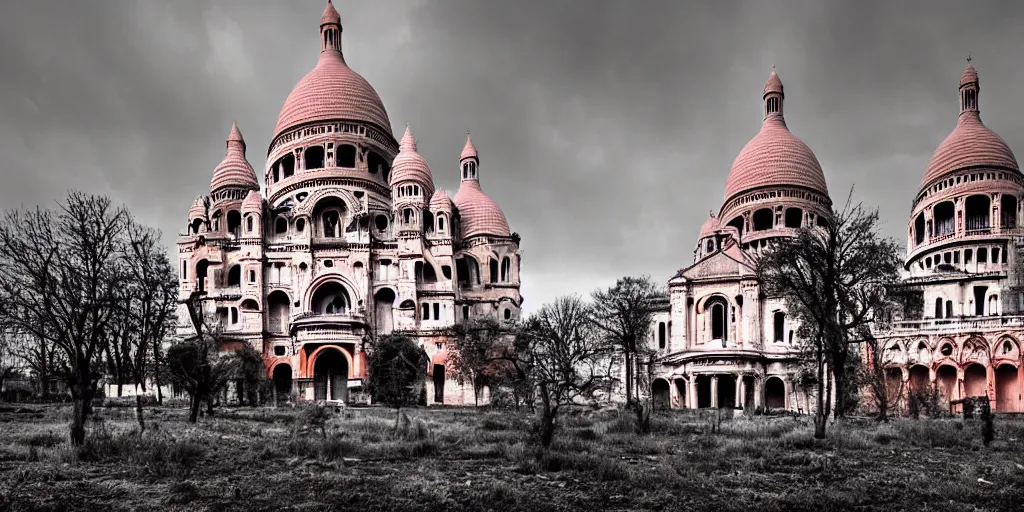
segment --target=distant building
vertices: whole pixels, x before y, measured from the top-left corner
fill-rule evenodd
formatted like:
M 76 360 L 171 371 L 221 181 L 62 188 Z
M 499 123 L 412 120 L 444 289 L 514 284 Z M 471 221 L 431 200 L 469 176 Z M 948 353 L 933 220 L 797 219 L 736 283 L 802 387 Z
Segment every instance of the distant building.
M 225 159 L 214 169 L 209 195 L 197 198 L 187 214 L 187 230 L 178 238 L 181 296 L 202 290 L 212 302 L 226 333 L 260 350 L 279 396 L 302 400 L 349 400 L 349 388 L 360 388 L 367 373 L 365 344 L 374 336 L 400 331 L 417 339 L 431 358 L 427 388 L 427 403 L 473 403 L 473 390 L 456 382 L 446 366 L 449 341 L 443 335 L 443 329 L 466 319 L 489 318 L 508 323 L 519 318 L 521 305 L 519 236 L 511 231 L 504 213 L 480 186 L 486 170 L 470 137 L 451 169 L 462 177 L 455 197 L 435 188 L 432 174 L 408 126 L 400 142 L 394 138 L 385 106 L 368 82 L 348 66 L 342 51 L 342 28 L 338 13 L 329 0 L 318 26 L 321 49 L 316 67 L 300 80 L 283 104 L 269 147 L 261 194 L 261 180 L 246 159 L 246 144 L 237 126 L 230 128 Z M 180 335 L 187 336 L 192 326 L 183 324 Z M 185 310 L 178 316 L 188 322 Z

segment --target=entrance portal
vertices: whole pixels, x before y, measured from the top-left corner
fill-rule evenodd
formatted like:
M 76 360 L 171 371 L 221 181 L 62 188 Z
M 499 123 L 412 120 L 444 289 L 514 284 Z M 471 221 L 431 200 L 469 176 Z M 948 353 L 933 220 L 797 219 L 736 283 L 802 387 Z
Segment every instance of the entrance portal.
M 711 383 L 711 377 L 707 375 L 698 375 L 696 378 L 697 408 L 708 408 L 712 406 Z
M 445 365 L 435 364 L 433 367 L 434 400 L 435 403 L 443 405 L 444 401 L 445 371 Z
M 783 381 L 778 377 L 771 377 L 766 380 L 765 387 L 765 404 L 767 409 L 785 409 L 785 386 Z
M 718 382 L 717 397 L 717 406 L 721 409 L 731 409 L 736 407 L 736 378 L 731 375 L 720 375 L 716 377 Z
M 1009 364 L 1003 364 L 997 368 L 995 372 L 996 402 L 996 410 L 1002 412 L 1020 412 L 1020 387 L 1017 368 Z
M 290 365 L 286 364 L 279 364 L 274 369 L 272 377 L 277 404 L 290 402 L 291 397 L 292 377 L 292 371 Z
M 652 391 L 653 405 L 656 410 L 664 410 L 670 408 L 670 387 L 668 381 L 663 379 L 656 379 L 652 384 Z
M 676 379 L 674 382 L 676 387 L 678 403 L 675 405 L 680 408 L 687 408 L 686 381 L 682 379 Z
M 744 393 L 743 398 L 743 409 L 749 413 L 753 411 L 755 407 L 755 397 L 756 385 L 755 376 L 743 376 Z
M 964 391 L 966 397 L 987 396 L 987 379 L 985 367 L 979 364 L 972 364 L 964 370 Z
M 339 400 L 347 403 L 348 380 L 349 370 L 347 360 L 339 349 L 330 348 L 323 351 L 318 355 L 314 364 L 314 399 L 319 400 Z

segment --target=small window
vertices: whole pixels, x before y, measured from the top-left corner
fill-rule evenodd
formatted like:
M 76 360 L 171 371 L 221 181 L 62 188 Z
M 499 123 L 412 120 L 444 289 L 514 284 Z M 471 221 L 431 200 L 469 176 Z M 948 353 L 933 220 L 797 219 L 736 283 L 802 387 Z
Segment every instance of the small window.
M 300 233 L 304 231 L 305 224 L 305 220 L 303 219 L 298 219 L 295 225 L 297 232 L 301 232 Z
M 252 232 L 253 230 L 253 218 L 250 214 L 250 216 L 248 216 L 246 220 L 247 232 Z
M 987 248 L 979 248 L 977 251 L 977 259 L 978 263 L 986 263 L 988 262 L 987 253 Z
M 255 283 L 256 279 L 256 275 L 255 270 L 249 270 L 248 273 L 248 282 L 253 283 Z
M 506 320 L 510 320 L 512 315 L 511 309 L 506 308 L 504 311 L 504 319 Z
M 327 268 L 332 268 L 333 266 L 333 260 L 324 260 L 323 265 Z
M 434 303 L 433 306 L 433 317 L 436 321 L 440 319 L 440 303 Z
M 283 218 L 278 218 L 275 223 L 275 234 L 283 234 L 287 232 L 287 220 Z
M 286 347 L 284 346 L 275 346 L 274 348 L 274 352 L 275 356 L 285 356 L 286 354 Z
M 965 264 L 968 264 L 972 263 L 973 255 L 973 253 L 972 249 L 966 249 L 964 252 L 964 260 Z
M 237 308 L 233 307 L 230 310 L 231 324 L 237 324 L 239 319 L 239 313 Z
M 463 306 L 462 308 L 463 318 L 468 320 L 470 317 L 470 310 L 469 306 Z
M 941 347 L 940 352 L 943 356 L 951 356 L 953 352 L 953 348 L 951 344 L 947 343 Z
M 427 303 L 423 303 L 421 307 L 422 308 L 421 319 L 424 320 L 429 320 L 430 318 L 430 305 Z

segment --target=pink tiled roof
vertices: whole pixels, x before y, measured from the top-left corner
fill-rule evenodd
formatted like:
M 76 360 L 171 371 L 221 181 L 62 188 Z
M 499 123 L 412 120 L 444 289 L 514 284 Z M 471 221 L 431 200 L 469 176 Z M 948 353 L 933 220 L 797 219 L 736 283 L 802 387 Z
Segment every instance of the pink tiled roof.
M 783 117 L 777 114 L 771 114 L 765 118 L 758 134 L 750 140 L 735 159 L 726 182 L 725 201 L 745 191 L 768 186 L 789 185 L 805 187 L 827 195 L 827 187 L 824 175 L 817 158 L 807 145 L 789 131 Z
M 432 211 L 451 211 L 453 206 L 452 201 L 447 192 L 442 189 L 438 189 L 433 194 L 429 202 L 428 208 Z
M 242 206 L 242 211 L 256 211 L 258 212 L 262 210 L 262 198 L 258 190 L 254 190 L 249 192 L 243 201 Z
M 275 137 L 290 127 L 309 122 L 331 120 L 350 120 L 370 123 L 390 134 L 391 125 L 383 103 L 373 88 L 364 78 L 347 66 L 343 55 L 339 50 L 325 49 L 321 53 L 316 67 L 301 79 L 286 99 L 280 112 L 275 131 Z
M 331 0 L 328 0 L 321 18 L 320 24 L 322 25 L 330 23 L 336 24 L 340 24 L 340 18 L 339 14 L 332 4 Z
M 454 202 L 459 211 L 461 219 L 461 234 L 464 239 L 477 235 L 510 236 L 510 230 L 506 219 L 503 213 L 496 203 L 481 190 L 478 180 L 467 180 L 462 182 L 460 187 L 454 198 Z
M 400 144 L 400 151 L 393 161 L 390 182 L 393 185 L 402 181 L 411 180 L 423 186 L 427 194 L 433 194 L 434 188 L 432 174 L 426 161 L 418 152 L 415 140 L 408 125 Z
M 259 190 L 258 178 L 254 170 L 245 157 L 246 145 L 236 123 L 233 123 L 231 131 L 226 142 L 227 149 L 225 159 L 215 168 L 211 181 L 211 192 L 224 187 L 235 187 Z
M 977 111 L 966 111 L 960 114 L 956 127 L 936 149 L 927 167 L 921 183 L 922 188 L 948 174 L 960 169 L 977 166 L 996 167 L 1020 171 L 1014 155 L 1003 139 L 983 124 Z
M 473 144 L 470 135 L 467 131 L 467 140 L 463 150 L 460 156 L 460 161 L 469 158 L 474 158 L 479 159 L 477 150 Z
M 718 219 L 712 215 L 705 222 L 702 226 L 699 235 L 699 239 L 712 235 L 719 227 Z

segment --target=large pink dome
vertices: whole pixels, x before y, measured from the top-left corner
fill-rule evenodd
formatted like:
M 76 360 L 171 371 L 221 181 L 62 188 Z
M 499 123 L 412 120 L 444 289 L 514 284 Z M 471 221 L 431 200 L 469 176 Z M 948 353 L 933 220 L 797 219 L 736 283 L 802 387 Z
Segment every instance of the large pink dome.
M 826 181 L 821 167 L 815 155 L 806 144 L 790 132 L 783 117 L 777 114 L 770 114 L 764 119 L 760 132 L 747 143 L 735 160 L 728 176 L 725 191 L 725 202 L 743 192 L 764 187 L 785 185 L 805 187 L 828 196 Z
M 459 211 L 461 228 L 461 235 L 463 239 L 478 235 L 509 236 L 510 230 L 506 219 L 502 211 L 494 201 L 481 190 L 478 180 L 465 180 L 461 185 L 454 198 L 454 202 Z
M 374 89 L 363 77 L 347 66 L 343 54 L 338 50 L 326 49 L 321 52 L 317 66 L 301 79 L 287 98 L 280 112 L 275 131 L 275 137 L 289 128 L 309 122 L 333 120 L 348 120 L 369 123 L 390 134 L 391 126 L 384 105 Z
M 978 112 L 966 111 L 960 115 L 956 127 L 937 148 L 928 164 L 921 183 L 922 188 L 929 186 L 931 183 L 952 172 L 969 167 L 992 167 L 1020 171 L 1014 155 L 1004 140 L 982 123 Z

